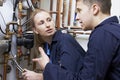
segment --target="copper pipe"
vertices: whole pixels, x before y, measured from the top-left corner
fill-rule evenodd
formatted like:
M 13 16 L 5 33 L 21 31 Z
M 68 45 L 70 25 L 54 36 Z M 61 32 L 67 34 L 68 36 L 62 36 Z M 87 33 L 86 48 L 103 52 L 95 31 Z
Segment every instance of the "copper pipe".
M 62 0 L 57 0 L 57 8 L 56 12 L 57 10 L 56 22 L 57 29 L 60 29 L 60 22 L 61 10 Z
M 50 0 L 50 11 L 52 11 L 53 4 L 53 0 Z
M 20 24 L 18 27 L 18 32 L 17 37 L 22 37 L 22 28 Z
M 58 7 L 59 3 L 59 0 L 57 0 L 56 9 L 56 13 L 57 11 L 56 16 L 56 25 L 58 29 L 58 17 L 59 19 L 58 15 L 58 11 L 59 5 Z
M 6 39 L 10 39 L 10 38 L 13 33 L 14 32 L 10 32 L 9 26 L 12 24 L 18 25 L 18 23 L 13 21 L 14 22 L 9 22 L 6 26 L 6 30 L 5 28 L 6 34 L 4 38 Z
M 18 33 L 17 37 L 21 37 L 22 35 L 22 25 L 21 27 L 22 23 L 21 25 L 22 13 L 23 8 L 22 5 L 22 0 L 19 0 L 18 7 L 18 18 L 19 20 L 18 25 L 19 23 L 18 29 Z
M 18 7 L 18 13 L 19 11 L 18 15 L 19 13 L 18 18 L 21 19 L 22 15 L 22 8 L 23 10 L 22 4 L 22 0 L 19 0 Z
M 53 0 L 50 0 L 50 11 L 53 11 L 53 8 L 52 10 L 53 6 Z M 51 15 L 52 17 L 52 14 Z
M 8 53 L 4 53 L 4 67 L 3 65 L 4 69 L 3 75 L 4 73 L 3 77 L 3 80 L 6 80 L 7 74 L 7 68 L 8 58 L 9 54 Z
M 62 23 L 62 27 L 66 26 L 64 25 L 65 21 L 64 23 L 65 18 L 66 14 L 65 16 L 66 12 L 66 0 L 63 0 L 63 10 Z
M 21 46 L 17 46 L 17 56 L 19 59 L 22 55 L 22 53 Z
M 22 13 L 23 9 L 22 0 L 19 0 L 18 7 L 18 15 L 19 23 L 18 21 L 19 26 L 18 24 L 18 29 L 17 32 L 18 30 L 17 37 L 22 37 L 22 26 L 21 22 L 22 18 Z M 21 46 L 17 46 L 17 61 L 20 65 L 20 58 L 22 55 L 22 51 Z M 19 80 L 19 72 L 17 68 L 16 70 L 16 76 L 17 80 Z
M 70 26 L 71 12 L 72 4 L 72 0 L 70 0 L 69 5 L 68 17 L 68 26 Z

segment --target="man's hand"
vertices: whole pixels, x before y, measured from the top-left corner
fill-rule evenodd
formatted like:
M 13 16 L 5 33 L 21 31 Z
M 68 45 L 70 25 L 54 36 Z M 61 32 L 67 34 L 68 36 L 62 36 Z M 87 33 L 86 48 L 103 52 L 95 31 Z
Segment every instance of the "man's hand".
M 23 70 L 25 70 L 22 74 L 24 80 L 43 80 L 43 74 L 41 73 L 36 73 L 36 72 L 25 69 Z
M 44 48 L 39 47 L 39 50 L 41 54 L 41 57 L 39 58 L 31 59 L 35 62 L 39 62 L 37 63 L 39 64 L 41 69 L 44 70 L 45 67 L 48 62 L 49 64 L 50 60 L 48 56 L 47 56 L 43 49 Z

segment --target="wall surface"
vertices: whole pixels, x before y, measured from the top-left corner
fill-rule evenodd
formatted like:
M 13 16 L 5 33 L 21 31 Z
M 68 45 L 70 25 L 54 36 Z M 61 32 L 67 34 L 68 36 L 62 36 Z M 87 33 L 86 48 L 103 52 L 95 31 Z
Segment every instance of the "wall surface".
M 120 0 L 111 0 L 112 2 L 111 15 L 115 15 L 120 16 Z

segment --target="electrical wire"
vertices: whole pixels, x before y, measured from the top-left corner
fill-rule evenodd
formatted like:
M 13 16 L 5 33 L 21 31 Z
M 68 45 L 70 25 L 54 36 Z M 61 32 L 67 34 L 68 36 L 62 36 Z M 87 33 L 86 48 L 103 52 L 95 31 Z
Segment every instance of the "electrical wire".
M 30 9 L 31 7 L 28 0 L 26 0 L 29 7 Z
M 0 24 L 0 30 L 4 35 L 5 33 L 2 29 Z
M 30 1 L 26 0 L 28 5 L 30 9 L 32 9 L 33 12 L 35 9 L 31 0 Z M 31 2 L 31 7 L 30 5 Z
M 13 0 L 13 19 L 11 20 L 16 21 L 17 21 L 17 18 L 15 13 L 17 5 L 19 1 L 20 0 L 14 0 L 16 1 Z M 16 34 L 17 32 L 15 29 L 15 25 L 13 23 L 13 30 Z M 14 3 L 15 1 L 15 5 Z
M 26 20 L 22 25 L 23 26 L 31 21 L 31 18 L 30 18 Z
M 27 29 L 22 32 L 23 34 L 27 32 L 28 30 L 32 28 L 32 26 L 31 26 L 27 28 L 25 28 Z

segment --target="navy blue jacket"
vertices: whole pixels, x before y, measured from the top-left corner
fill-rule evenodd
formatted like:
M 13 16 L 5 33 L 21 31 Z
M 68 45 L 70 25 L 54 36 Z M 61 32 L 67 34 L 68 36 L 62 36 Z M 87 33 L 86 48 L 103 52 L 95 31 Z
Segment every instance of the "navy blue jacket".
M 44 71 L 44 80 L 120 80 L 120 24 L 119 26 L 117 17 L 113 16 L 105 20 L 94 29 L 91 34 L 89 40 L 88 45 L 88 49 L 84 59 L 83 69 L 79 72 L 75 73 L 62 69 L 56 66 L 49 63 L 47 65 Z
M 62 33 L 61 30 L 58 30 L 53 37 L 52 42 L 50 46 L 50 59 L 52 63 L 50 64 L 54 64 L 59 67 L 65 70 L 71 71 L 74 72 L 79 72 L 82 67 L 83 63 L 83 58 L 85 54 L 85 51 L 84 50 L 75 39 L 75 38 L 70 35 L 71 34 L 66 33 Z M 47 73 L 44 74 L 47 75 Z M 50 78 L 48 79 L 50 80 Z

